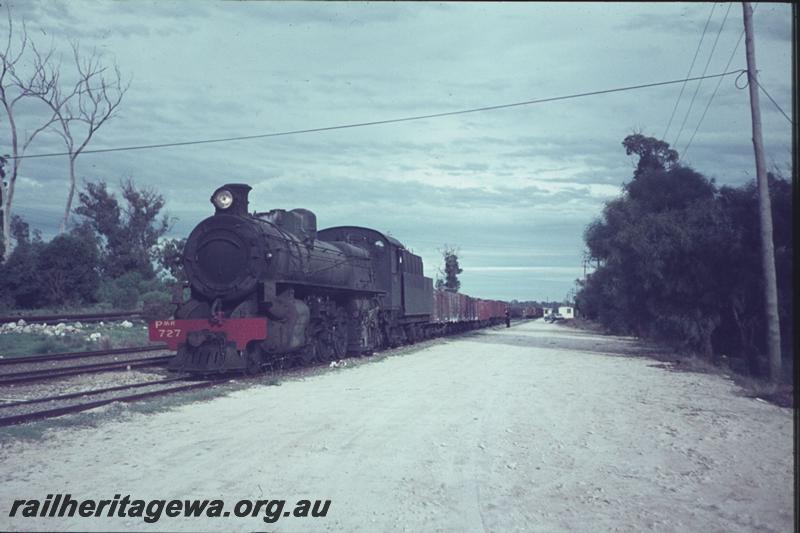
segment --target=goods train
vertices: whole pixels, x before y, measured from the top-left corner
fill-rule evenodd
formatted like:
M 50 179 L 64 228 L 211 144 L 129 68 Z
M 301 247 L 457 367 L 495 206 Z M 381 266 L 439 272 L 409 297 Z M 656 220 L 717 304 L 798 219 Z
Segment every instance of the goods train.
M 352 226 L 333 227 L 317 231 L 316 218 L 310 210 L 300 209 L 248 213 L 248 195 L 251 187 L 245 184 L 226 184 L 215 191 L 210 199 L 216 212 L 198 224 L 187 238 L 183 254 L 183 264 L 190 289 L 190 299 L 178 303 L 174 319 L 152 321 L 149 328 L 150 340 L 166 342 L 177 353 L 170 366 L 175 370 L 205 374 L 233 371 L 253 372 L 276 361 L 319 362 L 336 360 L 348 354 L 368 354 L 376 350 L 453 332 L 502 322 L 508 308 L 505 302 L 478 299 L 454 292 L 434 290 L 431 278 L 424 277 L 422 258 L 408 251 L 399 241 L 374 229 Z
M 522 308 L 521 313 L 522 318 L 529 319 L 534 319 L 543 317 L 543 309 L 540 307 L 525 306 L 527 307 Z
M 512 303 L 510 307 L 510 313 L 511 317 L 515 318 L 528 319 L 532 319 L 541 318 L 543 315 L 541 307 L 531 306 L 526 306 Z

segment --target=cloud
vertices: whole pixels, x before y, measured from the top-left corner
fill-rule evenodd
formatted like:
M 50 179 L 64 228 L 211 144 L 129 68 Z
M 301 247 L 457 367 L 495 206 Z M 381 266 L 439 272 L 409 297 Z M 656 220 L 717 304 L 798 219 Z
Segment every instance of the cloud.
M 388 3 L 254 2 L 12 2 L 15 20 L 28 19 L 30 35 L 64 48 L 70 38 L 105 51 L 133 81 L 119 114 L 95 135 L 89 149 L 198 140 L 348 124 L 544 98 L 680 78 L 687 72 L 711 4 Z M 180 219 L 172 233 L 181 237 L 212 211 L 208 198 L 215 188 L 230 181 L 253 184 L 252 206 L 257 209 L 305 207 L 316 211 L 320 225 L 359 224 L 390 232 L 423 255 L 429 273 L 440 259 L 437 250 L 445 241 L 463 248 L 465 267 L 525 267 L 521 270 L 474 270 L 464 278 L 466 287 L 485 297 L 511 295 L 524 286 L 531 296 L 562 296 L 572 286 L 566 272 L 530 270 L 581 264 L 583 229 L 632 176 L 635 160 L 625 154 L 620 141 L 637 127 L 654 136 L 662 135 L 681 88 L 680 84 L 450 117 L 246 141 L 84 155 L 78 159 L 79 180 L 105 180 L 114 186 L 125 175 L 164 194 L 169 212 Z M 734 89 L 733 77 L 724 80 L 684 160 L 721 184 L 743 184 L 753 173 L 747 91 Z M 755 20 L 762 82 L 787 110 L 791 101 L 790 5 L 759 4 Z M 65 157 L 24 160 L 23 174 L 43 187 L 19 184 L 15 210 L 45 228 L 55 228 L 68 191 Z M 768 156 L 780 165 L 791 160 L 791 128 L 766 99 L 761 99 Z M 709 69 L 723 68 L 741 30 L 738 8 L 734 5 Z M 717 82 L 704 81 L 676 148 L 682 152 Z M 62 141 L 52 134 L 39 137 L 29 154 L 62 151 Z M 667 141 L 675 137 L 696 85 L 687 85 Z M 42 113 L 31 107 L 23 113 L 28 128 Z M 726 6 L 717 6 L 712 25 L 720 23 Z M 741 48 L 732 68 L 742 67 Z M 719 26 L 710 27 L 706 45 Z
M 41 189 L 45 186 L 41 182 L 35 179 L 20 175 L 17 178 L 16 187 L 23 190 L 27 189 L 30 190 L 36 190 Z
M 563 274 L 574 277 L 575 275 L 579 274 L 580 269 L 573 267 L 553 267 L 531 266 L 491 266 L 479 267 L 471 267 L 471 271 L 478 272 L 533 272 L 540 273 Z

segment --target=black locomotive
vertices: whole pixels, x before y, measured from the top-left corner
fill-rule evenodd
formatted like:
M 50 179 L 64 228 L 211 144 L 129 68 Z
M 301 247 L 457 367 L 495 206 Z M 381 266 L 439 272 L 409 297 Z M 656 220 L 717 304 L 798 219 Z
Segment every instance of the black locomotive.
M 303 209 L 248 213 L 248 194 L 252 187 L 244 184 L 228 184 L 216 190 L 211 198 L 216 213 L 198 224 L 186 242 L 183 261 L 191 292 L 190 300 L 179 304 L 173 320 L 154 321 L 150 325 L 150 339 L 164 341 L 177 352 L 171 368 L 196 373 L 210 373 L 235 370 L 254 371 L 265 364 L 288 358 L 306 363 L 336 360 L 348 354 L 364 354 L 383 347 L 419 340 L 464 324 L 479 325 L 499 318 L 506 307 L 504 303 L 478 300 L 462 295 L 434 293 L 432 279 L 424 276 L 421 258 L 405 249 L 399 241 L 373 229 L 345 226 L 317 231 L 315 214 Z

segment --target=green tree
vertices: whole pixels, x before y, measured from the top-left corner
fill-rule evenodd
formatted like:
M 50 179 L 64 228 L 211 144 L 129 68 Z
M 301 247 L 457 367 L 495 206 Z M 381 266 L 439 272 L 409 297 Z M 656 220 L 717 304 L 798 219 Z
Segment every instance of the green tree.
M 634 178 L 637 178 L 648 170 L 655 169 L 668 170 L 677 164 L 679 158 L 678 152 L 670 148 L 668 143 L 651 137 L 647 137 L 640 133 L 635 132 L 624 139 L 622 143 L 626 150 L 626 155 L 637 155 L 639 158 L 637 164 L 637 168 L 634 174 Z
M 760 357 L 766 350 L 766 325 L 763 313 L 763 291 L 758 274 L 761 270 L 758 200 L 756 184 L 752 181 L 741 187 L 721 187 L 718 200 L 732 230 L 730 246 L 732 260 L 719 274 L 722 281 L 729 289 L 722 323 L 715 336 L 715 341 L 720 351 L 741 360 L 745 370 L 757 375 L 766 371 L 766 362 Z M 779 310 L 783 356 L 787 361 L 792 359 L 793 319 L 793 263 L 792 184 L 779 175 L 770 173 L 768 178 L 772 207 Z
M 0 293 L 3 297 L 0 306 L 29 309 L 48 305 L 61 306 L 95 301 L 94 295 L 99 282 L 98 272 L 99 268 L 97 244 L 93 232 L 86 236 L 85 228 L 74 228 L 70 233 L 61 235 L 47 243 L 43 242 L 37 229 L 31 232 L 28 224 L 15 214 L 11 223 L 12 235 L 16 244 L 6 263 L 0 267 Z
M 576 305 L 586 317 L 597 319 L 609 330 L 662 339 L 712 359 L 718 353 L 738 358 L 753 373 L 760 373 L 763 366 L 758 354 L 763 353 L 765 325 L 760 312 L 763 302 L 759 287 L 758 226 L 757 196 L 754 183 L 741 188 L 724 187 L 718 191 L 713 182 L 690 168 L 679 165 L 665 143 L 649 138 L 630 136 L 625 141 L 635 141 L 627 151 L 641 155 L 633 180 L 624 186 L 622 195 L 606 204 L 602 216 L 587 227 L 584 236 L 590 259 L 598 268 L 579 284 Z M 775 236 L 781 310 L 781 326 L 791 335 L 793 314 L 791 292 L 792 282 L 791 185 L 786 181 L 773 176 L 770 183 L 771 195 L 774 199 Z M 791 345 L 787 343 L 784 354 L 791 354 Z
M 168 239 L 163 241 L 160 246 L 157 259 L 160 267 L 163 271 L 179 282 L 187 281 L 183 267 L 183 252 L 186 242 L 186 238 L 180 239 Z
M 698 195 L 693 201 L 655 210 L 653 202 L 647 203 L 630 195 L 620 200 L 610 203 L 604 212 L 604 219 L 591 225 L 586 232 L 586 241 L 592 258 L 600 261 L 600 268 L 590 276 L 577 299 L 580 310 L 590 316 L 595 313 L 612 330 L 680 342 L 683 346 L 711 357 L 711 335 L 719 321 L 718 300 L 723 289 L 717 281 L 714 270 L 723 263 L 727 245 L 720 212 L 711 200 Z M 668 181 L 677 180 L 681 172 L 674 170 L 663 175 Z
M 454 292 L 458 292 L 461 284 L 457 276 L 463 272 L 459 265 L 458 256 L 458 249 L 445 245 L 444 249 L 440 250 L 443 256 L 444 266 L 440 271 L 435 284 L 437 289 Z
M 95 293 L 99 284 L 99 252 L 95 241 L 86 238 L 79 232 L 59 235 L 43 246 L 39 253 L 37 274 L 40 279 L 45 302 L 52 305 L 71 305 L 95 301 Z
M 155 277 L 153 262 L 157 258 L 158 252 L 157 248 L 158 240 L 170 229 L 170 218 L 166 215 L 160 215 L 165 203 L 163 197 L 152 189 L 137 189 L 132 180 L 128 179 L 121 184 L 123 203 L 122 207 L 115 195 L 109 192 L 105 182 L 87 183 L 83 191 L 79 192 L 79 205 L 75 210 L 76 214 L 83 216 L 100 237 L 102 244 L 101 263 L 104 276 L 110 278 L 117 278 L 128 272 L 138 272 L 145 280 Z
M 32 238 L 29 226 L 19 215 L 13 215 L 9 225 L 11 238 L 15 241 L 16 245 L 4 264 L 0 265 L 0 304 L 5 307 L 28 308 L 35 308 L 41 306 L 43 302 L 43 292 L 38 274 L 38 256 L 43 244 L 37 231 Z

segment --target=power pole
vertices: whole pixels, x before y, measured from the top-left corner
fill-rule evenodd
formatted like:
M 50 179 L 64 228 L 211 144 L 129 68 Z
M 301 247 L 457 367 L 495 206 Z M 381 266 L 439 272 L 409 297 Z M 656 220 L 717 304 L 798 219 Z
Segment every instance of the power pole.
M 765 311 L 767 327 L 767 345 L 770 379 L 776 382 L 781 376 L 781 350 L 776 273 L 774 254 L 773 231 L 770 197 L 764 157 L 759 98 L 759 92 L 752 21 L 752 7 L 750 2 L 743 2 L 743 8 L 749 93 L 750 97 L 753 141 L 755 156 L 759 205 L 760 229 L 762 256 L 762 267 L 764 278 Z

